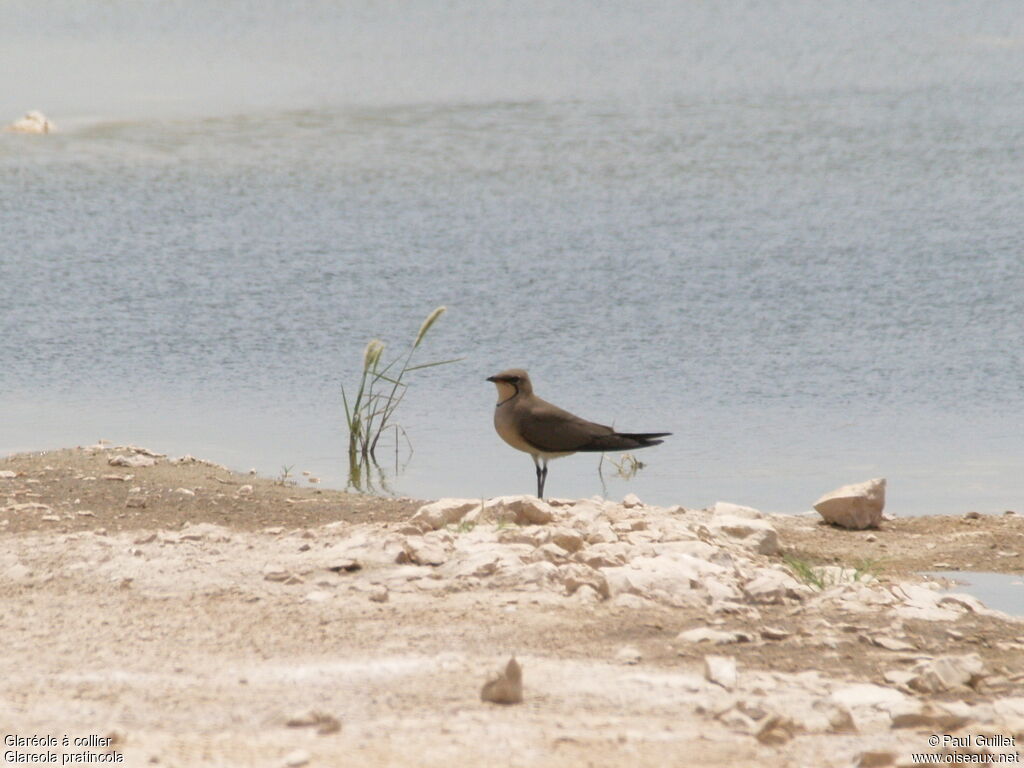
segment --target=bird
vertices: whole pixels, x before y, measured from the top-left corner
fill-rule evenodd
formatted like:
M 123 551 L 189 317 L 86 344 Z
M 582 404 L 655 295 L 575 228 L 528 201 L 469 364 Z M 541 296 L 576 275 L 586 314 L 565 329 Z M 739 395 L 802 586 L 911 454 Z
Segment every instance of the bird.
M 499 436 L 512 447 L 532 455 L 536 470 L 538 498 L 543 498 L 549 460 L 581 452 L 602 452 L 610 450 L 632 450 L 661 444 L 670 432 L 642 433 L 620 433 L 607 426 L 588 421 L 553 405 L 536 396 L 528 372 L 514 367 L 485 379 L 496 384 L 498 398 L 494 414 L 494 426 Z

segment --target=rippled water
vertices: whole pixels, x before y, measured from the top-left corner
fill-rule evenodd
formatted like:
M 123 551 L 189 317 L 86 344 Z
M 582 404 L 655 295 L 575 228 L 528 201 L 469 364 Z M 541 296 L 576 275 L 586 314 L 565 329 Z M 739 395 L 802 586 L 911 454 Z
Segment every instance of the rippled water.
M 836 485 L 886 475 L 893 514 L 1000 510 L 1022 507 L 1024 295 L 1024 22 L 1015 3 L 824 3 L 562 4 L 518 3 L 296 4 L 67 2 L 51 5 L 11 1 L 0 6 L 0 118 L 42 108 L 62 131 L 46 137 L 0 135 L 0 450 L 36 449 L 111 438 L 277 473 L 286 464 L 344 486 L 347 472 L 339 383 L 353 380 L 370 337 L 404 345 L 433 306 L 448 305 L 421 358 L 465 356 L 460 364 L 422 372 L 399 413 L 414 448 L 389 486 L 411 496 L 486 495 L 533 490 L 533 464 L 501 443 L 490 425 L 494 391 L 483 378 L 513 364 L 530 369 L 538 394 L 581 415 L 629 430 L 675 432 L 664 445 L 636 455 L 648 464 L 632 482 L 609 481 L 612 497 L 631 491 L 652 502 L 703 505 L 722 498 L 777 511 L 799 511 Z M 602 493 L 594 456 L 577 456 L 553 463 L 547 489 L 555 496 Z

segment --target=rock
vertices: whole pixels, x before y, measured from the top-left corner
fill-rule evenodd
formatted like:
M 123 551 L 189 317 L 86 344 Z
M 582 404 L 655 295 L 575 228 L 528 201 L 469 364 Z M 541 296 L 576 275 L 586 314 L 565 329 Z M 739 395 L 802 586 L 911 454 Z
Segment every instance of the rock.
M 850 529 L 877 528 L 883 519 L 882 515 L 885 502 L 886 479 L 877 478 L 860 483 L 843 486 L 822 496 L 813 506 L 826 521 L 837 526 Z
M 830 699 L 834 702 L 849 709 L 853 709 L 862 707 L 879 708 L 883 709 L 904 703 L 907 697 L 895 689 L 868 683 L 857 683 L 839 687 L 831 693 Z
M 777 641 L 787 639 L 792 633 L 782 629 L 765 626 L 760 629 L 761 637 L 767 640 L 773 640 Z
M 156 459 L 152 457 L 139 454 L 133 454 L 129 456 L 118 454 L 108 459 L 108 464 L 112 466 L 123 466 L 136 468 L 152 466 L 156 464 Z
M 888 650 L 897 651 L 910 651 L 917 650 L 915 646 L 907 642 L 886 636 L 871 636 L 866 638 L 871 644 Z
M 193 497 L 196 495 L 194 491 L 190 489 L 182 487 L 179 487 L 172 492 L 176 494 L 184 496 Z
M 128 508 L 146 508 L 146 500 L 144 496 L 138 495 L 131 495 L 126 500 L 125 506 Z
M 271 564 L 264 567 L 263 572 L 264 580 L 275 582 L 284 582 L 290 578 L 292 574 L 286 569 L 280 565 Z
M 633 646 L 625 646 L 616 651 L 615 658 L 618 662 L 630 665 L 637 665 L 642 659 L 642 655 L 640 651 Z
M 756 737 L 759 742 L 766 745 L 778 746 L 784 744 L 793 738 L 794 734 L 799 728 L 789 719 L 777 714 L 769 717 L 763 722 L 756 733 Z
M 310 753 L 304 750 L 294 750 L 286 756 L 282 764 L 286 768 L 299 768 L 309 763 L 311 757 Z
M 406 539 L 403 545 L 403 549 L 399 552 L 396 562 L 401 563 L 410 562 L 419 565 L 425 565 L 436 566 L 444 564 L 448 559 L 447 548 L 443 542 L 426 537 Z
M 704 676 L 710 682 L 715 683 L 730 691 L 735 687 L 737 680 L 737 668 L 735 658 L 723 656 L 707 655 L 704 658 Z
M 386 586 L 382 585 L 378 585 L 370 589 L 369 596 L 369 600 L 374 602 L 381 603 L 389 602 L 389 592 Z
M 568 552 L 574 553 L 580 550 L 584 545 L 584 540 L 582 534 L 574 529 L 562 527 L 555 527 L 550 532 L 550 540 Z
M 767 521 L 724 515 L 719 517 L 712 518 L 707 525 L 709 531 L 719 539 L 726 538 L 739 543 L 748 548 L 760 554 L 771 555 L 779 554 L 778 533 Z
M 238 488 L 237 494 L 243 496 L 252 495 L 254 490 L 252 484 L 244 484 Z
M 610 589 L 605 577 L 600 571 L 578 563 L 571 563 L 561 567 L 559 570 L 566 588 L 566 594 L 571 595 L 583 586 L 587 586 L 594 590 L 602 599 L 607 599 L 610 595 Z
M 47 134 L 57 130 L 53 123 L 46 118 L 44 114 L 37 110 L 31 110 L 25 114 L 22 118 L 8 125 L 5 130 L 16 133 L 41 134 Z
M 709 642 L 718 645 L 736 643 L 749 639 L 740 633 L 718 630 L 706 627 L 698 627 L 688 630 L 682 631 L 677 636 L 675 640 L 690 643 L 696 643 Z
M 508 523 L 514 523 L 518 525 L 541 525 L 551 522 L 554 518 L 554 508 L 537 497 L 524 495 L 498 497 L 485 501 L 480 516 L 481 522 Z
M 643 503 L 635 493 L 629 493 L 622 499 L 622 506 L 628 509 L 643 507 Z
M 569 552 L 553 542 L 548 542 L 534 550 L 527 559 L 532 560 L 545 560 L 557 564 L 561 564 L 566 562 L 569 556 Z
M 713 517 L 733 517 L 751 519 L 760 519 L 765 517 L 764 513 L 754 508 L 726 502 L 718 501 L 709 510 Z
M 313 603 L 323 603 L 330 599 L 331 593 L 324 590 L 315 590 L 306 594 L 304 598 L 305 601 Z
M 628 548 L 626 544 L 616 541 L 617 542 L 595 544 L 582 550 L 577 554 L 576 559 L 593 568 L 600 568 L 617 567 L 625 565 L 628 555 Z
M 765 568 L 759 570 L 758 575 L 743 585 L 743 590 L 750 602 L 761 604 L 781 604 L 787 599 L 801 599 L 806 592 L 806 588 L 786 573 L 778 570 Z
M 522 691 L 522 672 L 521 667 L 513 656 L 509 661 L 501 674 L 485 683 L 481 691 L 481 701 L 501 704 L 514 704 L 521 703 L 523 698 Z
M 421 507 L 412 517 L 410 521 L 422 521 L 428 524 L 432 529 L 436 530 L 458 522 L 469 512 L 480 507 L 482 502 L 472 499 L 444 498 Z
M 287 727 L 298 728 L 315 727 L 319 735 L 325 735 L 338 732 L 341 728 L 341 723 L 337 718 L 323 711 L 310 709 L 295 714 L 288 718 L 285 723 Z
M 973 687 L 984 676 L 985 670 L 981 657 L 977 653 L 957 656 L 945 656 L 930 660 L 922 660 L 911 669 L 915 676 L 906 684 L 914 690 L 923 693 L 937 693 L 964 687 Z
M 13 479 L 17 477 L 17 473 L 13 471 L 7 470 L 0 470 L 0 479 Z

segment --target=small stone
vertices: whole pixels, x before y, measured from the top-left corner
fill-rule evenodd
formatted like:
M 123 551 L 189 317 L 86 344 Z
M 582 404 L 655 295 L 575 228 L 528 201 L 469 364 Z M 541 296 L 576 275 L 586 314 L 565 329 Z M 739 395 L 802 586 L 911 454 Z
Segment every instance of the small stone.
M 615 658 L 618 662 L 630 665 L 637 665 L 642 659 L 642 655 L 640 651 L 633 646 L 625 646 L 616 651 Z
M 323 603 L 330 599 L 332 593 L 322 590 L 315 590 L 306 594 L 304 598 L 307 602 L 316 603 Z
M 179 487 L 173 491 L 175 494 L 185 496 L 193 497 L 196 495 L 194 491 L 190 489 L 182 487 Z
M 88 510 L 77 510 L 77 515 L 81 517 L 95 517 L 95 512 Z
M 963 515 L 964 519 L 972 520 L 976 520 L 981 518 L 981 514 L 976 511 L 969 511 Z
M 765 626 L 760 629 L 760 633 L 763 638 L 769 640 L 783 640 L 789 637 L 791 633 L 787 631 L 777 628 Z
M 131 495 L 126 500 L 125 506 L 129 508 L 146 508 L 146 498 L 140 495 Z
M 238 494 L 243 496 L 247 495 L 251 495 L 253 492 L 253 486 L 249 484 L 245 484 L 238 488 Z
M 304 750 L 294 750 L 285 757 L 283 764 L 287 768 L 298 768 L 305 765 L 310 761 L 311 757 L 310 753 Z
M 485 683 L 481 691 L 481 700 L 501 704 L 516 704 L 522 702 L 522 672 L 521 667 L 513 656 L 509 661 L 501 674 Z
M 693 629 L 680 632 L 675 639 L 678 641 L 693 643 L 697 643 L 708 642 L 720 645 L 740 642 L 742 638 L 739 633 L 717 630 L 705 627 L 698 627 Z
M 312 477 L 312 476 L 307 478 L 308 482 L 312 484 L 316 484 L 321 482 L 319 477 Z
M 898 639 L 885 636 L 873 636 L 869 638 L 870 643 L 878 647 L 893 651 L 911 651 L 916 650 L 916 646 L 907 642 Z
M 291 577 L 291 573 L 286 569 L 279 565 L 268 565 L 263 569 L 264 580 L 275 582 L 283 582 Z
M 310 709 L 294 714 L 286 720 L 286 726 L 295 728 L 310 727 L 316 727 L 318 735 L 325 735 L 338 732 L 342 728 L 339 720 L 331 714 L 318 710 Z
M 369 600 L 378 603 L 386 603 L 389 599 L 389 592 L 386 586 L 382 585 L 377 585 L 371 589 L 369 595 Z
M 13 479 L 17 476 L 16 472 L 8 470 L 0 470 L 0 479 Z
M 622 503 L 623 506 L 629 509 L 640 507 L 642 507 L 643 503 L 635 493 L 629 493 L 623 498 Z
M 119 454 L 108 459 L 108 464 L 112 466 L 124 466 L 136 468 L 152 466 L 156 464 L 156 458 L 137 453 L 129 456 Z
M 735 657 L 708 655 L 704 657 L 704 675 L 707 680 L 717 684 L 729 691 L 736 686 L 737 679 L 737 669 Z

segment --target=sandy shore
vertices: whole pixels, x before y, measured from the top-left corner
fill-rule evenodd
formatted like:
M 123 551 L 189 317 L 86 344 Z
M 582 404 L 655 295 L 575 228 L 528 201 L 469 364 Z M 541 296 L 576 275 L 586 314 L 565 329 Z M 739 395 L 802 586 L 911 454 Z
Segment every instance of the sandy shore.
M 0 605 L 5 645 L 0 660 L 0 717 L 5 735 L 97 738 L 73 752 L 119 757 L 129 766 L 437 765 L 610 766 L 637 765 L 914 765 L 914 753 L 938 752 L 927 739 L 1000 735 L 1016 743 L 983 749 L 1024 752 L 1024 623 L 966 602 L 936 604 L 932 615 L 904 595 L 917 571 L 937 566 L 1024 573 L 1024 516 L 1013 514 L 972 519 L 933 517 L 893 520 L 874 532 L 840 531 L 804 517 L 771 518 L 782 549 L 765 555 L 708 536 L 708 512 L 566 502 L 552 507 L 557 519 L 537 526 L 481 521 L 433 530 L 408 522 L 424 502 L 368 497 L 237 474 L 212 464 L 99 446 L 0 458 Z M 720 600 L 697 583 L 684 600 L 622 587 L 611 574 L 657 560 L 669 544 L 700 553 L 729 594 Z M 514 652 L 524 667 L 524 704 L 504 707 L 479 702 L 480 685 Z M 810 564 L 866 565 L 856 583 L 795 587 L 785 557 Z M 910 676 L 945 657 L 977 659 L 978 671 L 959 685 L 929 687 Z M 766 600 L 740 584 L 774 573 L 791 585 Z M 736 678 L 707 679 L 708 655 L 732 659 Z M 680 639 L 680 632 L 712 628 L 723 635 L 710 643 Z M 605 567 L 598 556 L 619 546 L 627 561 Z M 495 568 L 472 568 L 489 546 L 498 553 Z M 588 532 L 586 519 L 610 533 L 601 542 Z M 141 464 L 150 466 L 112 466 L 116 455 Z M 46 751 L 49 747 L 15 746 L 14 752 Z M 587 589 L 572 586 L 565 573 L 583 580 Z

